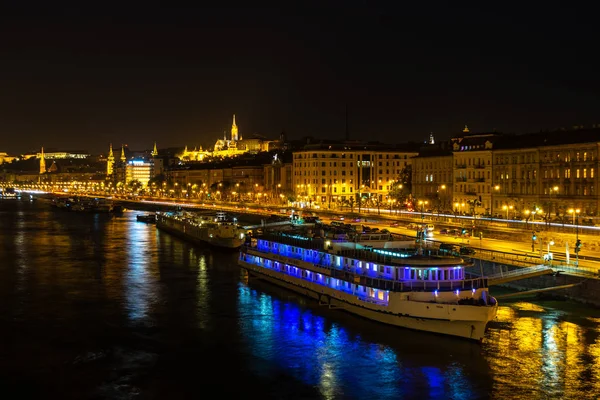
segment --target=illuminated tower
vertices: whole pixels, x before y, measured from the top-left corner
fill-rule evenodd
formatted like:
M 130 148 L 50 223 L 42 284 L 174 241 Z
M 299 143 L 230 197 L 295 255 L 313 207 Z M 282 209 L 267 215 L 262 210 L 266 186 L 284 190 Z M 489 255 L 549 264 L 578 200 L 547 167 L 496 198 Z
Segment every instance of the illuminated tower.
M 124 146 L 122 144 L 122 148 L 120 160 L 122 163 L 126 163 L 127 160 L 125 154 L 124 150 Z
M 153 150 L 151 154 L 154 157 L 156 157 L 158 154 L 156 143 L 157 142 L 154 142 L 154 146 Z
M 233 116 L 233 121 L 231 131 L 231 140 L 234 142 L 238 141 L 238 128 L 236 124 L 235 117 L 235 113 Z
M 465 127 L 463 130 L 464 133 L 468 133 L 469 131 L 468 127 L 466 124 Z
M 40 163 L 40 172 L 38 173 L 42 174 L 46 173 L 46 166 L 45 162 L 44 153 L 43 147 L 41 148 Z
M 112 143 L 110 144 L 109 153 L 107 159 L 107 175 L 112 175 L 114 171 L 114 166 L 115 160 L 113 152 Z

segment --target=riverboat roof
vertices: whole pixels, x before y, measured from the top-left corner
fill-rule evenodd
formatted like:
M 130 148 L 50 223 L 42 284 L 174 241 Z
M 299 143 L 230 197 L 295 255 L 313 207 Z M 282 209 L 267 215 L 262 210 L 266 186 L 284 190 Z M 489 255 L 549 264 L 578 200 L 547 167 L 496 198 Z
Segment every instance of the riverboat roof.
M 422 267 L 426 268 L 435 267 L 465 266 L 465 261 L 460 257 L 456 257 L 444 255 L 415 254 L 410 252 L 417 249 L 372 249 L 368 250 L 362 249 L 341 249 L 333 251 L 325 249 L 325 243 L 332 239 L 318 237 L 314 238 L 295 234 L 280 232 L 267 232 L 256 237 L 256 239 L 260 239 L 307 249 L 311 249 L 333 254 L 365 261 L 385 264 L 389 265 Z

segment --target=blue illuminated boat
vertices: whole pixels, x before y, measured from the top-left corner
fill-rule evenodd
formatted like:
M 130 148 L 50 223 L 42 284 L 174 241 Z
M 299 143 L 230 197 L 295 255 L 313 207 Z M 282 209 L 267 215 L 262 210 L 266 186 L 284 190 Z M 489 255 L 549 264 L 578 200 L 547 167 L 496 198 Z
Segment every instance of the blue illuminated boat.
M 398 250 L 387 248 L 390 240 L 381 235 L 371 235 L 372 241 L 340 239 L 333 236 L 320 235 L 316 237 L 280 232 L 271 232 L 259 236 L 246 243 L 240 250 L 239 265 L 251 275 L 311 297 L 332 308 L 339 308 L 372 320 L 401 327 L 482 341 L 489 321 L 495 318 L 498 307 L 496 299 L 489 295 L 486 278 L 478 277 L 469 280 L 465 274 L 466 264 L 462 258 L 442 255 L 422 255 L 415 249 Z

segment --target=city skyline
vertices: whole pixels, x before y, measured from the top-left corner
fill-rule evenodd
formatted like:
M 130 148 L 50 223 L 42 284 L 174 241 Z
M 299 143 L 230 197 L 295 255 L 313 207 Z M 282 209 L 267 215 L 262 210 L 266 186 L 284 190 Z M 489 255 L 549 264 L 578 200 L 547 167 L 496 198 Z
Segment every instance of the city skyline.
M 92 154 L 106 152 L 110 143 L 137 149 L 150 148 L 155 141 L 163 148 L 211 144 L 230 128 L 231 115 L 236 114 L 241 135 L 259 134 L 274 138 L 284 131 L 292 140 L 307 136 L 345 139 L 347 106 L 349 137 L 354 140 L 374 140 L 390 143 L 427 140 L 431 131 L 438 140 L 447 140 L 468 125 L 472 132 L 526 133 L 599 124 L 595 57 L 590 56 L 593 22 L 584 9 L 574 10 L 554 7 L 487 10 L 483 8 L 438 7 L 434 9 L 373 7 L 347 2 L 315 8 L 277 9 L 178 9 L 148 5 L 143 8 L 78 6 L 62 9 L 44 5 L 26 9 L 15 3 L 2 13 L 0 29 L 8 39 L 0 68 L 4 86 L 0 94 L 0 151 L 23 153 L 43 147 L 89 150 Z M 575 61 L 584 56 L 586 63 Z

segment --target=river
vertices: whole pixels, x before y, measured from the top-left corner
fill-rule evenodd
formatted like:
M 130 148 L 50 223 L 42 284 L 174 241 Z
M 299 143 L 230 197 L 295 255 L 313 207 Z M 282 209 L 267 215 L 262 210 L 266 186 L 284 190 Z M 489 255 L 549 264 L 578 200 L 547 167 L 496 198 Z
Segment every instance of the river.
M 540 399 L 593 399 L 600 393 L 600 311 L 581 305 L 559 301 L 519 300 L 501 303 L 497 320 L 491 324 L 482 345 L 458 339 L 385 326 L 340 311 L 318 306 L 314 301 L 244 275 L 236 264 L 237 255 L 191 245 L 158 230 L 152 225 L 135 221 L 136 211 L 125 211 L 121 216 L 60 211 L 38 201 L 0 200 L 0 392 L 3 398 L 113 399 L 183 399 L 204 397 L 282 399 L 308 398 L 325 399 Z

